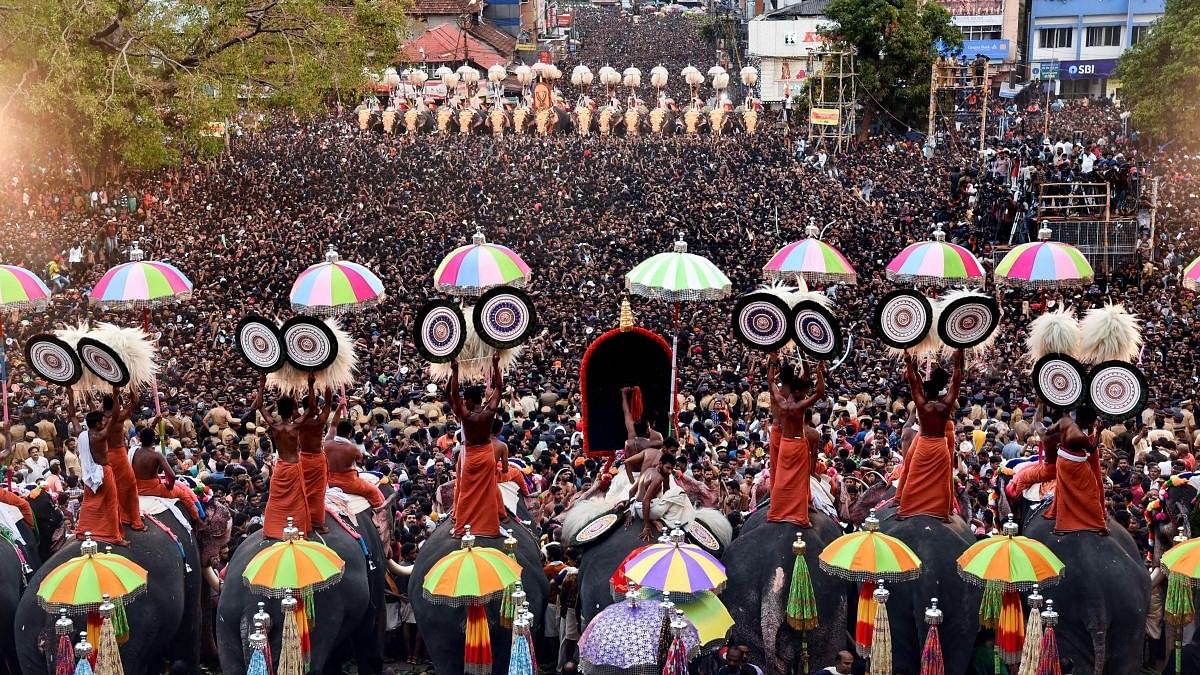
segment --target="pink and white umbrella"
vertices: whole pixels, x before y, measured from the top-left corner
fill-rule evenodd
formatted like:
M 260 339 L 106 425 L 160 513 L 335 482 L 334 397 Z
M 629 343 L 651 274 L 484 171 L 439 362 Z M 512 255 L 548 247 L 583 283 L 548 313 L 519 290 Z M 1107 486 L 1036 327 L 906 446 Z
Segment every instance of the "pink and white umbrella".
M 0 396 L 3 410 L 2 419 L 6 424 L 9 420 L 7 374 L 7 358 L 4 341 L 5 337 L 3 315 L 15 311 L 27 309 L 42 311 L 49 305 L 50 292 L 47 286 L 32 272 L 23 268 L 9 265 L 0 265 Z
M 969 285 L 982 286 L 986 280 L 982 266 L 973 253 L 961 246 L 945 241 L 945 232 L 939 229 L 934 232 L 934 239 L 909 245 L 889 263 L 886 269 L 886 277 L 896 281 L 913 281 L 942 287 L 947 286 Z
M 293 310 L 302 314 L 332 316 L 361 311 L 379 304 L 385 297 L 383 283 L 371 270 L 359 264 L 339 259 L 337 252 L 330 246 L 326 253 L 324 262 L 310 266 L 297 277 L 291 290 L 290 299 Z
M 434 289 L 456 296 L 478 296 L 493 287 L 504 285 L 518 287 L 527 285 L 531 277 L 531 269 L 519 255 L 503 245 L 488 243 L 482 231 L 477 231 L 472 237 L 472 243 L 452 250 L 441 262 L 434 273 Z
M 1200 257 L 1196 257 L 1184 270 L 1183 275 L 1183 285 L 1188 289 L 1194 291 L 1200 290 Z

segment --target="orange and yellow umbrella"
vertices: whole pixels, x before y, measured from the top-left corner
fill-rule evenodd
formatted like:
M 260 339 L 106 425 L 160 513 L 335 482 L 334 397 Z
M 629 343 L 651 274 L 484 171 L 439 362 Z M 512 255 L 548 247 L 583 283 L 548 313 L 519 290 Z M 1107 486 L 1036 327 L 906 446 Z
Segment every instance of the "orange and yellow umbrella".
M 298 592 L 322 590 L 336 583 L 341 577 L 346 564 L 332 548 L 320 543 L 296 538 L 275 543 L 257 553 L 243 571 L 243 578 L 253 591 L 272 597 L 282 597 L 289 590 Z
M 864 530 L 841 536 L 826 546 L 819 556 L 820 568 L 827 573 L 854 582 L 876 582 L 880 580 L 891 582 L 912 580 L 920 575 L 921 561 L 914 551 L 899 539 L 878 531 L 879 522 L 873 513 L 864 521 Z
M 38 589 L 37 598 L 40 605 L 51 611 L 64 609 L 71 613 L 80 614 L 96 609 L 109 598 L 113 600 L 129 600 L 146 590 L 148 571 L 129 559 L 110 553 L 99 553 L 97 544 L 89 539 L 81 545 L 82 555 L 62 563 L 47 575 Z
M 961 576 L 969 582 L 981 585 L 991 582 L 997 582 L 1003 590 L 1029 590 L 1035 583 L 1044 587 L 1058 582 L 1065 565 L 1045 544 L 1027 537 L 1015 535 L 1016 525 L 1005 523 L 1005 532 L 979 541 L 972 545 L 957 558 L 957 565 Z
M 503 551 L 491 548 L 468 546 L 446 555 L 431 568 L 422 585 L 424 596 L 432 602 L 457 606 L 487 602 L 502 596 L 505 589 L 521 579 L 521 566 Z

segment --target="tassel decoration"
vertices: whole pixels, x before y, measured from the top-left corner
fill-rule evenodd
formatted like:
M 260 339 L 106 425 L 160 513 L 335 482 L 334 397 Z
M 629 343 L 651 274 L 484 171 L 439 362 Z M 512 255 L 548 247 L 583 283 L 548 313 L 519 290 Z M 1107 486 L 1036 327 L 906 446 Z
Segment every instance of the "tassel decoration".
M 263 631 L 264 625 L 259 622 L 255 622 L 254 627 L 254 631 L 249 637 L 249 642 L 252 652 L 246 673 L 246 675 L 270 675 L 269 667 L 266 655 L 269 651 L 267 636 Z
M 1014 665 L 1019 663 L 1022 653 L 1023 644 L 1025 636 L 1022 606 L 1019 594 L 1014 590 L 1006 590 L 1002 596 L 1002 605 L 996 633 L 996 646 L 999 650 L 1001 659 L 1008 664 Z
M 512 629 L 512 642 L 510 652 L 510 658 L 507 671 L 508 675 L 536 675 L 537 671 L 531 642 L 530 623 L 532 614 L 528 613 L 524 603 L 519 603 L 516 609 Z
M 1046 600 L 1047 608 L 1042 614 L 1042 619 L 1045 627 L 1042 639 L 1037 669 L 1035 675 L 1062 675 L 1055 636 L 1054 628 L 1058 619 L 1058 613 L 1053 610 L 1053 600 Z
M 93 610 L 88 613 L 87 620 L 87 641 L 92 645 L 99 645 L 100 641 L 100 631 L 102 623 L 100 612 L 97 610 Z M 95 648 L 93 650 L 90 659 L 93 667 L 95 666 L 96 656 Z
M 881 579 L 873 594 L 877 609 L 871 642 L 870 672 L 874 675 L 892 675 L 892 641 L 886 604 L 890 594 L 883 586 L 883 582 Z
M 281 602 L 283 618 L 280 658 L 278 669 L 278 675 L 301 675 L 306 671 L 301 646 L 301 641 L 297 621 L 297 616 L 303 616 L 303 610 L 298 607 L 298 602 L 288 590 Z
M 667 659 L 672 639 L 671 624 L 674 607 L 674 602 L 664 600 L 658 604 L 661 612 L 661 621 L 658 644 L 658 651 L 656 663 L 665 663 Z
M 97 654 L 95 669 L 95 675 L 124 675 L 123 666 L 113 623 L 113 615 L 117 607 L 104 595 L 104 601 L 99 608 L 102 619 L 99 648 Z
M 1165 603 L 1165 611 L 1168 622 L 1175 626 L 1183 626 L 1192 622 L 1195 617 L 1195 610 L 1193 593 L 1190 581 L 1186 576 L 1172 571 L 1168 578 L 1168 585 Z
M 661 675 L 688 675 L 687 659 L 687 648 L 683 640 L 683 635 L 688 625 L 687 621 L 683 617 L 682 611 L 676 610 L 675 614 L 670 623 L 672 638 Z
M 74 647 L 75 658 L 79 659 L 74 669 L 74 675 L 93 675 L 92 660 L 94 657 L 94 651 L 90 642 L 87 637 L 87 631 L 80 632 L 80 640 Z
M 943 613 L 937 606 L 938 602 L 937 598 L 931 598 L 931 606 L 925 611 L 925 621 L 929 627 L 925 643 L 921 655 L 921 667 L 919 675 L 945 675 L 944 658 L 941 645 L 938 626 L 943 622 Z
M 467 607 L 466 636 L 464 650 L 464 665 L 465 673 L 472 675 L 490 675 L 492 668 L 492 653 L 485 605 L 473 603 Z
M 57 648 L 55 654 L 55 675 L 71 675 L 76 667 L 74 650 L 71 638 L 74 626 L 65 609 L 61 609 L 59 618 L 55 623 L 55 630 L 57 637 Z
M 876 606 L 873 594 L 875 587 L 874 583 L 868 581 L 861 584 L 858 600 L 855 630 L 855 643 L 856 651 L 860 657 L 866 658 L 869 654 L 876 612 Z
M 792 546 L 795 558 L 789 590 L 787 605 L 787 622 L 794 629 L 803 631 L 812 630 L 818 626 L 818 615 L 813 587 L 805 555 L 806 547 L 802 534 L 798 532 Z
M 1002 608 L 1003 596 L 1003 587 L 1001 583 L 990 579 L 986 583 L 981 601 L 979 617 L 982 628 L 996 629 L 998 625 Z
M 124 605 L 123 599 L 119 597 L 112 601 L 115 608 L 113 614 L 113 619 L 114 631 L 119 644 L 123 644 L 128 640 L 129 636 L 130 628 Z
M 1035 584 L 1028 598 L 1030 611 L 1027 623 L 1024 647 L 1022 651 L 1021 662 L 1017 675 L 1036 675 L 1040 652 L 1043 633 L 1041 615 L 1041 607 L 1043 598 L 1039 592 L 1038 586 Z
M 515 614 L 520 603 L 514 601 L 513 594 L 519 589 L 520 583 L 518 582 L 511 586 L 505 587 L 502 598 L 500 616 L 500 622 L 503 627 L 508 628 L 512 628 L 514 623 Z M 514 560 L 516 560 L 515 553 L 517 541 L 510 530 L 503 542 L 506 553 Z

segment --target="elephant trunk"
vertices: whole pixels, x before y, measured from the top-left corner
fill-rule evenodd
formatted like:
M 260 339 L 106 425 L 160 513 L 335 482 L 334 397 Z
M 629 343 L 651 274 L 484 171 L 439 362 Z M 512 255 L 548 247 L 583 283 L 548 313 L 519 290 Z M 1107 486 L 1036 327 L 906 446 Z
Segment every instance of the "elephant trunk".
M 769 667 L 769 672 L 773 674 L 783 674 L 785 666 L 777 651 L 777 643 L 779 630 L 784 620 L 784 611 L 786 599 L 787 580 L 783 568 L 776 567 L 761 601 L 760 609 L 761 613 L 761 627 L 763 634 L 764 656 L 765 662 Z

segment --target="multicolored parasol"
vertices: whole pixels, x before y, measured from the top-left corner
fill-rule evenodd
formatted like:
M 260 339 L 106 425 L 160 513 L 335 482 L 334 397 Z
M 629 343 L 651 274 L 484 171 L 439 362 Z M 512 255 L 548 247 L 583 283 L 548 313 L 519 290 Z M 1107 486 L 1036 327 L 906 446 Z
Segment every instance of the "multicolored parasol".
M 939 229 L 933 233 L 934 239 L 909 245 L 886 266 L 886 277 L 894 281 L 923 283 L 941 287 L 956 286 L 981 286 L 986 282 L 983 267 L 973 253 L 962 246 L 945 241 L 945 232 Z
M 1200 538 L 1187 539 L 1184 534 L 1184 529 L 1180 527 L 1177 535 L 1173 540 L 1173 546 L 1161 556 L 1160 563 L 1168 573 L 1168 586 L 1164 606 L 1167 622 L 1173 629 L 1175 644 L 1174 654 L 1175 664 L 1175 672 L 1181 672 L 1181 641 L 1183 629 L 1195 619 L 1195 609 L 1193 589 L 1200 586 Z
M 727 580 L 724 566 L 708 552 L 696 545 L 684 543 L 684 536 L 681 530 L 674 530 L 671 535 L 671 542 L 655 544 L 648 547 L 625 565 L 625 575 L 629 582 L 654 589 L 666 594 L 673 599 L 691 599 L 697 594 L 707 591 L 721 592 Z
M 28 309 L 35 311 L 43 311 L 49 303 L 51 293 L 47 286 L 32 272 L 23 268 L 9 265 L 0 265 L 0 312 L 5 313 Z
M 290 293 L 290 299 L 293 310 L 301 314 L 331 316 L 360 311 L 378 305 L 385 297 L 383 283 L 371 270 L 357 263 L 341 260 L 331 245 L 326 253 L 324 262 L 310 266 L 296 278 Z
M 1000 661 L 1011 664 L 1020 663 L 1023 647 L 1025 628 L 1021 602 L 1018 591 L 1031 589 L 1036 585 L 1048 585 L 1056 583 L 1060 579 L 1064 566 L 1061 560 L 1042 543 L 1027 537 L 1017 535 L 1018 527 L 1010 514 L 1002 532 L 975 543 L 959 556 L 956 563 L 960 574 L 967 582 L 985 588 L 980 608 L 980 624 L 995 631 L 996 673 L 1000 672 Z
M 690 602 L 678 603 L 677 606 L 695 627 L 698 633 L 700 647 L 717 647 L 723 645 L 729 630 L 735 622 L 728 610 L 716 594 L 710 591 L 706 591 L 696 595 Z
M 1019 245 L 1010 250 L 995 268 L 995 280 L 998 285 L 1038 288 L 1068 288 L 1085 286 L 1093 281 L 1094 273 L 1092 266 L 1078 249 L 1069 244 L 1049 240 L 1052 233 L 1048 227 L 1042 227 L 1039 231 L 1039 241 Z
M 626 288 L 635 295 L 674 302 L 723 299 L 731 293 L 731 280 L 706 258 L 687 252 L 687 244 L 680 232 L 680 239 L 676 241 L 672 251 L 655 255 L 641 262 L 625 275 Z
M 243 570 L 243 578 L 252 591 L 271 597 L 283 597 L 289 590 L 305 594 L 327 588 L 337 583 L 343 574 L 345 563 L 333 549 L 321 543 L 300 539 L 298 529 L 294 538 L 289 537 L 289 531 L 284 529 L 285 540 L 273 544 L 258 552 Z
M 797 276 L 809 283 L 821 284 L 836 283 L 856 284 L 857 273 L 843 254 L 837 249 L 819 239 L 820 230 L 814 225 L 809 225 L 806 229 L 807 238 L 786 245 L 774 253 L 763 269 L 764 280 L 771 281 L 792 282 Z
M 81 555 L 70 559 L 58 566 L 46 576 L 37 591 L 38 604 L 49 611 L 64 609 L 73 614 L 85 614 L 100 607 L 107 599 L 122 600 L 131 600 L 146 590 L 148 572 L 138 564 L 126 558 L 110 553 L 100 553 L 98 544 L 90 538 L 89 534 L 80 547 Z
M 145 261 L 143 252 L 135 240 L 130 251 L 130 262 L 117 265 L 109 269 L 94 286 L 88 295 L 91 301 L 102 306 L 118 308 L 132 307 L 147 308 L 189 299 L 193 289 L 192 282 L 178 269 L 170 263 L 159 261 Z
M 1198 257 L 1183 269 L 1183 284 L 1185 288 L 1194 291 L 1200 290 L 1200 257 Z
M 821 569 L 827 573 L 850 581 L 861 582 L 873 582 L 879 580 L 892 582 L 915 580 L 921 573 L 921 560 L 903 541 L 879 531 L 879 522 L 873 510 L 864 522 L 864 530 L 840 536 L 825 547 L 819 557 Z
M 477 231 L 472 237 L 472 243 L 455 249 L 445 256 L 434 272 L 434 288 L 439 291 L 458 296 L 478 296 L 490 288 L 502 285 L 524 287 L 530 282 L 531 269 L 519 255 L 503 245 L 488 243 L 482 231 Z
M 669 626 L 674 610 L 674 604 L 639 600 L 636 591 L 631 590 L 626 600 L 608 606 L 593 618 L 584 630 L 579 641 L 580 664 L 584 673 L 602 672 L 607 674 L 646 675 L 661 673 L 671 637 Z M 689 657 L 693 655 L 700 645 L 698 630 L 689 622 L 680 634 Z M 668 630 L 662 630 L 665 623 Z

